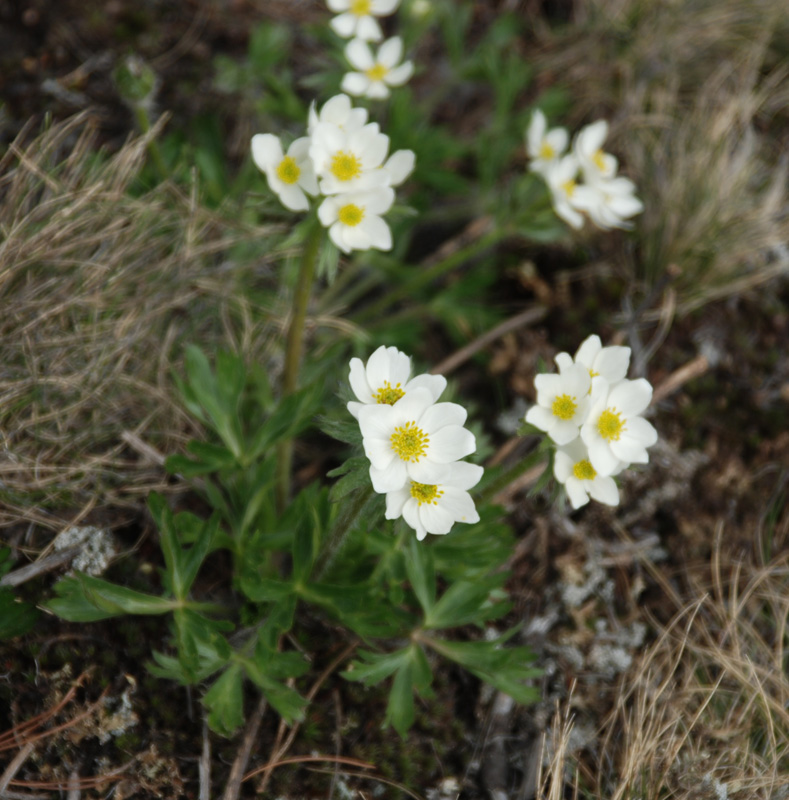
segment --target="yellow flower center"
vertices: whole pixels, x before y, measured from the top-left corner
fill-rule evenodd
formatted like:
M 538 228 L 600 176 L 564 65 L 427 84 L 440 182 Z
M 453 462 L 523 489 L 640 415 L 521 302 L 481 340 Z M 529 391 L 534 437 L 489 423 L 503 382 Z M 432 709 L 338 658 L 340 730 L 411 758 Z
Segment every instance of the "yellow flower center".
M 364 217 L 364 209 L 352 204 L 347 204 L 339 209 L 338 214 L 338 218 L 341 223 L 347 226 L 354 227 L 359 224 L 360 224 Z
M 382 81 L 388 73 L 388 68 L 380 63 L 376 63 L 374 66 L 366 70 L 365 75 L 372 81 Z
M 425 503 L 436 505 L 438 500 L 444 492 L 440 490 L 437 485 L 429 485 L 417 483 L 412 481 L 410 488 L 411 497 L 417 500 L 420 506 Z
M 349 11 L 356 16 L 364 16 L 369 14 L 371 9 L 371 0 L 352 0 Z
M 556 397 L 553 402 L 551 408 L 553 415 L 562 420 L 569 420 L 573 418 L 576 412 L 578 407 L 574 397 L 564 394 Z
M 424 456 L 429 442 L 429 438 L 413 421 L 396 428 L 390 438 L 391 447 L 401 460 L 409 462 L 418 462 L 420 458 Z
M 576 186 L 576 181 L 572 179 L 561 184 L 561 188 L 565 194 L 568 198 L 572 196 L 575 190 Z
M 598 149 L 592 157 L 592 161 L 597 167 L 600 171 L 604 171 L 606 167 L 604 159 L 604 154 L 602 150 Z
M 546 142 L 542 142 L 539 151 L 539 159 L 549 160 L 554 158 L 556 154 L 555 150 L 550 144 Z
M 349 152 L 339 151 L 333 156 L 330 168 L 330 172 L 340 181 L 348 181 L 361 175 L 361 162 L 354 154 Z
M 611 409 L 606 408 L 598 418 L 597 427 L 600 436 L 607 441 L 619 441 L 622 432 L 625 430 L 625 423 L 620 414 L 615 408 Z
M 393 388 L 389 382 L 385 381 L 383 385 L 372 395 L 377 404 L 383 404 L 394 405 L 405 393 L 399 382 Z
M 596 471 L 589 460 L 583 460 L 576 463 L 573 467 L 573 476 L 580 480 L 593 480 L 597 475 Z
M 293 184 L 297 183 L 301 173 L 300 169 L 293 158 L 289 156 L 285 156 L 276 169 L 276 174 L 280 180 L 287 184 Z

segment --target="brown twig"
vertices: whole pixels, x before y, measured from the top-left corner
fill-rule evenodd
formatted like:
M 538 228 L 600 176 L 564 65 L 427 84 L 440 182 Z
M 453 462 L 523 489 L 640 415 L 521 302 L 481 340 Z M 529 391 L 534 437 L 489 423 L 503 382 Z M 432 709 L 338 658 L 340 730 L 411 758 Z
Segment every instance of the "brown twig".
M 548 309 L 543 306 L 535 306 L 524 311 L 494 327 L 438 364 L 431 370 L 431 374 L 448 374 L 499 338 L 522 327 L 536 323 L 545 317 Z
M 198 765 L 199 777 L 199 800 L 210 800 L 211 792 L 211 748 L 207 725 L 204 721 L 202 734 L 203 738 L 203 745 L 200 760 Z
M 34 742 L 27 742 L 13 759 L 0 777 L 0 798 L 4 795 L 7 788 L 20 768 L 31 754 L 34 748 Z
M 375 765 L 354 758 L 323 755 L 316 755 L 314 756 L 298 756 L 281 759 L 269 763 L 253 770 L 243 777 L 243 782 L 265 771 L 272 770 L 284 765 L 320 762 L 340 763 L 367 769 L 373 769 Z
M 310 704 L 326 679 L 332 674 L 339 664 L 348 658 L 358 645 L 358 641 L 353 641 L 324 669 L 306 695 L 306 699 Z M 281 721 L 270 762 L 272 764 L 282 757 L 290 748 L 298 732 L 300 726 L 298 722 L 294 723 L 284 744 L 280 744 L 286 725 Z M 258 786 L 257 790 L 259 794 L 265 793 L 274 766 L 261 769 L 264 773 Z
M 81 547 L 71 547 L 55 553 L 11 572 L 0 578 L 0 586 L 14 587 L 67 564 L 80 552 Z
M 256 709 L 246 726 L 242 742 L 233 764 L 222 800 L 237 800 L 242 781 L 246 779 L 243 775 L 249 760 L 253 743 L 258 733 L 267 705 L 267 701 L 264 695 L 260 700 Z
M 652 404 L 659 402 L 682 387 L 687 382 L 704 374 L 709 370 L 710 366 L 709 362 L 706 357 L 702 355 L 695 358 L 670 374 L 663 382 L 656 387 L 653 393 Z

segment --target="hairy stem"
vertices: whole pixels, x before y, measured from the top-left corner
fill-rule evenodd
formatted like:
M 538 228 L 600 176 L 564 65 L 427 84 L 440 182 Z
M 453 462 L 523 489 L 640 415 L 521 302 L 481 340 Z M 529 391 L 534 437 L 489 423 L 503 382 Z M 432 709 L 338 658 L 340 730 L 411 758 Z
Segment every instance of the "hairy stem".
M 282 400 L 294 393 L 297 388 L 303 345 L 305 320 L 315 273 L 316 264 L 322 236 L 322 227 L 314 220 L 305 243 L 300 265 L 286 341 L 285 363 L 282 384 Z M 290 495 L 290 491 L 293 445 L 292 438 L 279 443 L 277 455 L 277 507 L 280 514 L 287 505 Z

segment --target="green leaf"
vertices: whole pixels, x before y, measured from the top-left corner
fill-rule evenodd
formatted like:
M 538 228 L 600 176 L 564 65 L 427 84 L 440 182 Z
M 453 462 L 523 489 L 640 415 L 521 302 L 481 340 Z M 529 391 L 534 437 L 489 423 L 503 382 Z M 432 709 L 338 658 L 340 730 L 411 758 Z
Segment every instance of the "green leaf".
M 370 464 L 367 458 L 363 456 L 356 456 L 349 459 L 341 466 L 327 473 L 327 477 L 343 476 L 331 487 L 329 498 L 333 502 L 337 502 L 356 489 L 370 485 L 369 468 Z
M 451 585 L 425 617 L 424 624 L 425 629 L 438 629 L 462 626 L 471 623 L 480 624 L 485 621 L 499 617 L 506 613 L 511 606 L 506 602 L 493 604 L 489 602 L 491 593 L 505 582 L 507 576 L 503 573 L 480 579 L 472 583 L 462 581 Z
M 241 665 L 233 664 L 217 679 L 202 699 L 203 705 L 209 710 L 208 721 L 209 727 L 216 732 L 227 737 L 231 736 L 244 720 L 243 711 L 243 673 Z
M 35 607 L 25 602 L 18 601 L 11 590 L 3 588 L 0 592 L 0 639 L 9 639 L 26 633 L 34 626 L 39 614 Z
M 361 445 L 362 441 L 362 436 L 361 431 L 357 422 L 350 422 L 331 419 L 323 416 L 318 418 L 318 426 L 322 432 L 333 438 L 346 443 L 354 445 Z
M 42 606 L 61 618 L 71 622 L 92 622 L 106 619 L 125 613 L 121 611 L 108 611 L 97 607 L 86 595 L 79 580 L 74 577 L 68 577 L 60 580 L 53 587 L 57 596 Z
M 322 399 L 318 394 L 316 386 L 309 386 L 292 394 L 285 398 L 281 399 L 277 407 L 257 432 L 249 446 L 249 459 L 255 459 L 278 442 L 284 439 L 292 438 L 302 431 L 309 423 L 320 405 Z
M 295 592 L 292 582 L 275 579 L 257 578 L 251 575 L 242 575 L 240 579 L 240 587 L 247 598 L 254 602 L 276 602 L 284 599 Z
M 391 724 L 402 738 L 405 738 L 408 730 L 412 724 L 415 716 L 413 692 L 414 668 L 410 657 L 398 671 L 395 676 L 388 700 L 384 725 Z
M 291 669 L 296 666 L 293 659 L 294 654 L 290 654 L 276 663 L 276 654 L 266 648 L 260 648 L 256 651 L 255 658 L 248 658 L 238 657 L 239 663 L 243 664 L 245 670 L 250 679 L 260 688 L 272 706 L 288 724 L 302 720 L 307 701 L 293 689 L 275 679 L 274 674 L 282 674 L 287 671 L 285 667 L 286 663 Z M 306 669 L 310 666 L 299 657 Z
M 171 599 L 154 596 L 143 593 L 105 581 L 101 579 L 81 573 L 77 573 L 76 577 L 87 600 L 97 608 L 105 612 L 109 616 L 124 614 L 141 615 L 159 615 L 167 613 L 178 605 Z
M 364 650 L 359 650 L 358 655 L 361 661 L 357 660 L 353 661 L 348 670 L 340 674 L 346 679 L 362 683 L 366 686 L 376 685 L 400 668 L 409 657 L 410 646 L 392 653 L 382 654 Z
M 412 588 L 427 618 L 435 603 L 436 591 L 436 579 L 431 548 L 417 541 L 415 537 L 410 537 L 408 546 L 409 552 L 405 562 L 406 570 Z

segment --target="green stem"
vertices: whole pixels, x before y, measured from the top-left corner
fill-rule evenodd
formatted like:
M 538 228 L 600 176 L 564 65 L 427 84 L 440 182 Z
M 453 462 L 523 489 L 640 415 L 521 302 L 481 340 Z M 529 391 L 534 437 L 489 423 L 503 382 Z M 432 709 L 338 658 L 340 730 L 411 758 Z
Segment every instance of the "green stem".
M 147 143 L 148 152 L 155 169 L 159 174 L 161 181 L 167 180 L 168 174 L 157 140 L 152 137 Z M 135 103 L 133 106 L 135 118 L 140 129 L 143 135 L 148 134 L 151 129 L 151 123 L 146 108 L 141 104 Z
M 285 360 L 281 395 L 283 400 L 295 392 L 297 387 L 303 344 L 305 320 L 315 273 L 317 258 L 322 238 L 322 227 L 314 219 L 302 253 L 297 283 L 293 298 L 292 311 L 287 334 Z M 278 512 L 282 513 L 289 502 L 293 444 L 292 438 L 278 444 L 277 461 L 277 478 L 276 495 Z
M 460 249 L 445 259 L 421 271 L 414 269 L 413 277 L 388 293 L 378 301 L 360 313 L 354 322 L 361 324 L 380 318 L 389 307 L 405 297 L 412 296 L 418 291 L 439 277 L 461 265 L 471 258 L 488 249 L 509 235 L 510 231 L 505 228 L 497 228 L 484 235 L 470 245 Z
M 348 534 L 366 507 L 373 495 L 373 490 L 371 486 L 357 492 L 355 501 L 341 509 L 340 514 L 318 559 L 318 565 L 315 580 L 320 580 L 330 569 Z

